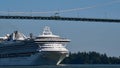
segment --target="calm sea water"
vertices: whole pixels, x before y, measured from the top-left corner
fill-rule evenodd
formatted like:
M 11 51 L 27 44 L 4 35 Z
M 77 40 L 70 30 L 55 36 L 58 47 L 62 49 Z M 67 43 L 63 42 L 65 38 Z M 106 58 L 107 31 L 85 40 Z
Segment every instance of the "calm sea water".
M 120 65 L 65 65 L 53 66 L 49 66 L 45 65 L 47 66 L 0 66 L 0 68 L 120 68 Z

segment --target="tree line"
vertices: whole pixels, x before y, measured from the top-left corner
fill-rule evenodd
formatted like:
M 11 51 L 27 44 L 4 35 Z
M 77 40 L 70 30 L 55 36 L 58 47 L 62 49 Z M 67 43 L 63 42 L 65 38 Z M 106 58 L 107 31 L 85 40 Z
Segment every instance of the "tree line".
M 70 52 L 69 57 L 65 58 L 62 62 L 62 64 L 120 64 L 120 57 L 109 57 L 105 54 L 101 54 L 93 51 L 94 52 L 85 52 L 71 53 Z

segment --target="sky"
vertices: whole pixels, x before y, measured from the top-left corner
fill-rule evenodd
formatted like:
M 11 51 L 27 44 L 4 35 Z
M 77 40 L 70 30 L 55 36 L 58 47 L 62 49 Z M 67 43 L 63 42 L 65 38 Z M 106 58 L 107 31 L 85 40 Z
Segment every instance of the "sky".
M 118 23 L 113 23 L 105 22 L 107 23 L 100 22 L 96 22 L 70 21 L 58 21 L 52 20 L 54 21 L 44 20 L 20 20 L 4 19 L 0 19 L 0 36 L 4 36 L 4 35 L 9 33 L 9 34 L 16 30 L 20 30 L 19 31 L 24 33 L 27 36 L 29 36 L 29 33 L 33 33 L 33 35 L 37 36 L 40 34 L 42 34 L 43 29 L 45 26 L 49 26 L 54 35 L 55 34 L 58 35 L 64 38 L 64 37 L 69 39 L 72 41 L 68 44 L 67 48 L 72 52 L 79 52 L 77 51 L 84 52 L 95 51 L 103 54 L 105 53 L 109 56 L 120 56 L 119 49 L 120 51 L 120 24 Z M 53 16 L 56 14 L 54 13 L 59 13 L 58 15 L 62 17 L 77 17 L 96 18 L 105 18 L 116 19 L 120 19 L 120 0 L 0 0 L 0 15 L 25 15 L 32 16 L 30 15 L 45 16 Z M 17 14 L 13 13 L 9 13 L 11 12 L 27 12 L 25 13 Z M 30 14 L 34 12 L 42 12 L 40 13 L 32 14 Z

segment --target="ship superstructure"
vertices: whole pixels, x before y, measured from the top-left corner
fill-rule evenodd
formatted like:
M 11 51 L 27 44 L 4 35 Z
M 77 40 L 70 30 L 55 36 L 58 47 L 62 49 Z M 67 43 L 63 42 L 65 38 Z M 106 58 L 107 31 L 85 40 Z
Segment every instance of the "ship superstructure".
M 46 26 L 44 29 L 43 34 L 38 36 L 39 37 L 32 38 L 32 34 L 29 38 L 24 35 L 24 34 L 17 31 L 14 32 L 10 35 L 4 38 L 3 39 L 0 44 L 0 65 L 58 65 L 63 59 L 69 55 L 68 52 L 69 54 L 68 50 L 65 47 L 68 42 L 70 42 L 70 40 L 68 39 L 58 37 L 60 36 L 55 35 L 54 36 L 50 30 L 50 28 Z

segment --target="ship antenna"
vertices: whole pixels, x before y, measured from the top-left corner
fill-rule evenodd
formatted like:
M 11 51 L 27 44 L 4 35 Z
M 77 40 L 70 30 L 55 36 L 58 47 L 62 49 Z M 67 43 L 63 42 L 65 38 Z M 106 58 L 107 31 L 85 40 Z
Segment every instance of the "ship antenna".
M 43 35 L 52 35 L 52 32 L 50 31 L 50 27 L 46 26 L 45 27 L 43 33 Z

